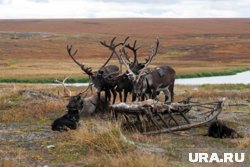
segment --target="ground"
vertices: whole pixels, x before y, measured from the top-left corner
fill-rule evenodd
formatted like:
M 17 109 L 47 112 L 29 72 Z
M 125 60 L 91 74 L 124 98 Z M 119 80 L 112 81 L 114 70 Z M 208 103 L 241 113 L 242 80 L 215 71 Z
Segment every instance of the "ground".
M 219 118 L 230 127 L 238 131 L 245 138 L 235 139 L 217 139 L 204 136 L 207 131 L 207 126 L 173 134 L 172 133 L 153 136 L 146 136 L 136 132 L 129 132 L 121 130 L 119 123 L 106 118 L 95 117 L 91 118 L 82 118 L 80 122 L 80 126 L 78 130 L 60 133 L 51 131 L 51 123 L 57 118 L 65 113 L 65 107 L 68 99 L 58 96 L 58 92 L 62 91 L 60 86 L 44 85 L 40 84 L 0 84 L 0 142 L 1 146 L 0 151 L 1 162 L 3 166 L 42 166 L 46 165 L 53 166 L 185 166 L 182 162 L 182 156 L 185 151 L 194 149 L 212 151 L 216 150 L 225 151 L 230 149 L 235 150 L 250 149 L 250 110 L 249 106 L 228 106 L 228 104 L 250 104 L 245 101 L 250 98 L 250 89 L 249 85 L 215 85 L 189 86 L 177 85 L 175 90 L 176 96 L 175 101 L 178 101 L 185 97 L 192 95 L 194 99 L 198 99 L 203 102 L 215 100 L 219 98 L 226 97 L 225 105 Z M 30 90 L 42 92 L 42 95 L 33 95 L 22 90 Z M 71 88 L 75 93 L 83 88 Z M 248 153 L 248 160 L 250 158 Z

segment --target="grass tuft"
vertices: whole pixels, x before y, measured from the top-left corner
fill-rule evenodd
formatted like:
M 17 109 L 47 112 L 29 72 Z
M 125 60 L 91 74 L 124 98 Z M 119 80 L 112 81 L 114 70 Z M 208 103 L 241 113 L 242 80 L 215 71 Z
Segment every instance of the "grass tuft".
M 102 121 L 100 120 L 94 119 L 85 123 L 85 125 L 76 131 L 71 131 L 69 137 L 70 135 L 70 140 L 74 143 L 87 147 L 88 152 L 88 156 L 86 159 L 87 164 L 91 166 L 113 166 L 111 167 L 128 166 L 134 167 L 141 166 L 166 166 L 168 163 L 168 159 L 162 155 L 158 155 L 151 152 L 141 150 L 136 148 L 136 146 L 127 140 L 122 137 L 124 137 L 120 128 L 117 124 L 113 124 L 109 122 Z
M 121 130 L 118 125 L 113 125 L 109 124 L 103 127 L 102 128 L 100 124 L 93 124 L 93 122 L 88 125 L 89 126 L 90 125 L 91 128 L 80 128 L 79 130 L 71 132 L 71 136 L 72 140 L 79 144 L 82 144 L 87 146 L 89 150 L 93 150 L 102 153 L 114 154 L 117 153 L 125 153 L 131 148 L 128 144 L 123 142 L 120 138 L 121 138 Z
M 238 140 L 237 147 L 242 149 L 247 148 L 250 144 L 250 137 L 245 137 L 245 138 Z

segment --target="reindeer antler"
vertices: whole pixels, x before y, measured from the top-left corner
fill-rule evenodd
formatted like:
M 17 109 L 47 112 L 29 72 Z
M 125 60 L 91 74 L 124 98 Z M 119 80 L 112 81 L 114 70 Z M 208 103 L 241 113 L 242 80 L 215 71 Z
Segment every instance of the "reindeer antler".
M 130 44 L 125 45 L 125 47 L 129 49 L 133 52 L 134 56 L 133 64 L 131 64 L 132 67 L 136 64 L 138 63 L 137 56 L 137 50 L 141 47 L 136 47 L 137 40 L 135 40 L 133 46 L 130 46 Z M 127 56 L 128 58 L 127 52 L 126 54 L 125 50 L 124 48 L 124 53 L 126 58 L 128 59 Z
M 77 54 L 78 50 L 76 50 L 73 54 L 72 51 L 72 45 L 68 46 L 70 45 L 67 45 L 67 50 L 69 55 L 76 64 L 81 67 L 81 68 L 84 72 L 90 76 L 94 75 L 93 74 L 92 69 L 91 67 L 84 67 L 86 66 L 82 64 L 77 61 L 74 56 Z
M 152 59 L 156 56 L 158 49 L 159 45 L 159 41 L 157 37 L 156 46 L 152 48 L 151 55 L 150 54 L 148 59 L 146 59 L 146 62 L 143 68 L 141 69 L 137 78 L 139 80 L 141 76 L 145 75 L 146 73 L 147 75 L 147 71 L 145 74 L 145 69 L 148 69 L 146 67 L 151 63 Z
M 112 52 L 109 58 L 104 64 L 101 68 L 105 66 L 110 60 L 112 58 L 113 54 L 115 54 L 120 64 L 120 71 L 122 70 L 121 65 L 122 63 L 120 57 L 117 53 L 116 51 L 116 47 L 121 46 L 119 45 L 124 45 L 129 38 L 129 37 L 130 36 L 126 37 L 124 41 L 120 43 L 116 44 L 114 42 L 116 38 L 115 36 L 111 41 L 110 44 L 108 44 L 104 41 L 100 41 L 101 44 L 106 47 L 110 49 Z
M 152 48 L 151 55 L 150 54 L 148 58 L 146 58 L 146 63 L 145 61 L 144 68 L 143 69 L 147 67 L 151 62 L 152 60 L 156 55 L 158 50 L 159 44 L 159 39 L 157 38 L 156 42 L 156 46 Z
M 71 97 L 72 92 L 68 89 L 65 85 L 66 80 L 71 77 L 72 74 L 70 74 L 70 75 L 64 78 L 63 81 L 60 81 L 56 79 L 54 82 L 61 84 L 62 84 L 62 85 L 64 89 L 64 97 Z M 59 92 L 58 93 L 59 95 Z
M 120 57 L 120 58 L 122 62 L 122 64 L 124 64 L 127 69 L 127 71 L 130 73 L 127 75 L 132 76 L 133 81 L 136 77 L 136 76 L 132 70 L 131 71 L 130 67 L 125 61 L 122 56 L 122 53 L 124 53 L 124 46 L 123 46 L 120 51 L 121 52 Z
M 60 84 L 62 84 L 62 85 L 64 89 L 64 97 L 71 97 L 72 96 L 72 92 L 65 86 L 65 82 L 73 75 L 71 73 L 70 75 L 64 78 L 63 81 L 60 81 L 56 79 L 56 80 L 53 81 Z M 90 83 L 87 88 L 83 91 L 77 94 L 76 96 L 82 95 L 83 94 L 87 92 L 88 90 L 92 85 Z M 86 94 L 84 97 L 85 97 L 88 95 Z
M 132 66 L 129 66 L 125 61 L 121 55 L 120 58 L 122 61 L 122 62 L 126 67 L 129 73 L 133 78 L 134 81 L 135 79 L 139 80 L 141 76 L 147 74 L 147 71 L 145 74 L 145 70 L 147 66 L 151 63 L 152 59 L 156 56 L 159 45 L 159 41 L 157 37 L 156 46 L 152 48 L 152 50 L 151 54 L 147 60 L 146 58 L 146 63 L 145 63 L 143 68 L 141 69 L 139 74 L 137 78 L 135 74 L 131 69 Z M 135 40 L 133 47 L 132 47 L 129 45 L 123 46 L 121 50 L 121 52 L 125 53 L 124 48 L 124 47 L 131 48 L 129 49 L 134 50 L 135 55 L 136 54 L 136 50 L 140 49 L 138 48 L 136 48 L 136 42 Z

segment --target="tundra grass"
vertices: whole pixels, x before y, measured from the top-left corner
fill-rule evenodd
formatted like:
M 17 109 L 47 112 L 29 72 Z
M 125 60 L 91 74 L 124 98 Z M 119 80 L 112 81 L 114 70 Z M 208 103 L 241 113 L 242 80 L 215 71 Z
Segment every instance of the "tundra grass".
M 182 152 L 187 149 L 200 148 L 201 152 L 204 147 L 211 151 L 216 148 L 226 152 L 228 148 L 237 149 L 245 148 L 249 149 L 249 119 L 248 108 L 243 108 L 235 107 L 235 110 L 241 112 L 235 120 L 235 112 L 230 111 L 225 107 L 222 116 L 224 121 L 244 135 L 243 139 L 214 139 L 202 135 L 207 133 L 207 127 L 193 129 L 189 131 L 158 135 L 146 136 L 140 133 L 124 131 L 120 128 L 120 122 L 112 122 L 108 120 L 103 120 L 98 117 L 84 118 L 80 121 L 80 125 L 77 130 L 60 133 L 50 131 L 52 121 L 65 113 L 65 106 L 69 100 L 46 100 L 18 94 L 18 91 L 27 89 L 38 90 L 49 93 L 56 93 L 56 89 L 51 90 L 52 86 L 40 84 L 27 85 L 23 84 L 18 84 L 13 91 L 12 84 L 0 84 L 0 90 L 5 92 L 0 94 L 3 99 L 3 106 L 5 102 L 11 107 L 1 109 L 1 100 L 0 103 L 0 126 L 1 130 L 0 165 L 3 166 L 69 166 L 109 166 L 113 167 L 124 166 L 150 166 L 180 166 Z M 210 91 L 213 88 L 200 86 L 184 86 L 176 85 L 176 98 L 183 99 L 187 90 L 197 99 L 205 101 L 221 96 L 237 98 L 242 101 L 242 96 L 244 95 L 243 101 L 249 96 L 249 90 L 237 90 L 237 94 L 229 93 L 227 89 Z M 237 88 L 229 88 L 230 92 Z M 227 98 L 231 102 L 235 102 L 231 98 Z M 55 147 L 48 148 L 51 144 Z
M 182 74 L 177 74 L 177 77 L 175 78 L 193 78 L 206 77 L 219 76 L 223 76 L 234 75 L 241 72 L 249 71 L 250 69 L 250 68 L 237 68 L 239 69 L 234 69 L 228 70 L 217 72 L 204 72 L 198 73 Z
M 250 84 L 205 84 L 200 86 L 202 87 L 200 88 L 203 88 L 207 90 L 216 90 L 214 89 L 221 90 L 250 90 Z
M 0 78 L 0 83 L 55 83 L 55 78 L 40 78 L 24 79 L 8 78 Z M 83 78 L 71 78 L 67 80 L 67 83 L 85 83 L 89 81 L 90 80 L 86 77 L 87 78 L 81 77 Z M 64 79 L 62 78 L 61 79 L 57 79 L 61 81 Z

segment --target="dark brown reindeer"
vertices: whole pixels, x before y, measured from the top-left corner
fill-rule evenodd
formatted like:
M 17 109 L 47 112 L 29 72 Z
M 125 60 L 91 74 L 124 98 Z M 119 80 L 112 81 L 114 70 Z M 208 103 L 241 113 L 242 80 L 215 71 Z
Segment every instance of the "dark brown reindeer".
M 171 102 L 173 101 L 174 91 L 173 93 L 174 88 L 175 76 L 175 70 L 171 67 L 166 65 L 153 68 L 147 68 L 147 66 L 151 63 L 152 59 L 156 56 L 159 44 L 159 42 L 157 39 L 156 47 L 152 49 L 152 53 L 151 54 L 144 65 L 144 67 L 140 70 L 138 74 L 134 73 L 129 64 L 125 62 L 124 58 L 121 56 L 122 63 L 125 65 L 128 71 L 128 76 L 132 79 L 133 83 L 133 89 L 134 93 L 138 96 L 145 95 L 149 97 L 147 98 L 156 98 L 157 94 L 161 91 L 163 91 L 165 95 L 165 102 L 169 101 Z
M 105 91 L 105 99 L 111 100 L 110 90 L 112 92 L 113 96 L 113 103 L 115 102 L 116 96 L 117 95 L 115 90 L 116 82 L 113 78 L 112 80 L 113 77 L 118 75 L 120 74 L 122 69 L 115 65 L 107 65 L 107 64 L 114 54 L 118 57 L 118 60 L 120 58 L 117 53 L 115 48 L 124 43 L 115 44 L 114 43 L 114 42 L 116 38 L 114 37 L 111 41 L 109 45 L 105 42 L 101 42 L 101 44 L 109 48 L 112 52 L 110 56 L 106 62 L 96 71 L 92 71 L 92 69 L 91 67 L 87 67 L 75 59 L 75 56 L 78 50 L 76 50 L 73 54 L 72 51 L 72 44 L 71 46 L 67 46 L 67 50 L 69 55 L 76 64 L 81 67 L 82 70 L 90 77 L 93 84 L 96 89 L 97 94 L 100 100 L 101 92 L 101 91 Z M 125 39 L 124 44 L 125 43 L 127 39 Z
M 122 74 L 117 77 L 116 76 L 117 87 L 116 85 L 116 90 L 119 94 L 120 102 L 126 102 L 127 100 L 128 93 L 132 93 L 132 100 L 133 102 L 136 98 L 136 96 L 133 92 L 133 83 L 131 79 L 130 79 L 126 73 Z M 122 91 L 124 94 L 123 99 L 122 96 Z

